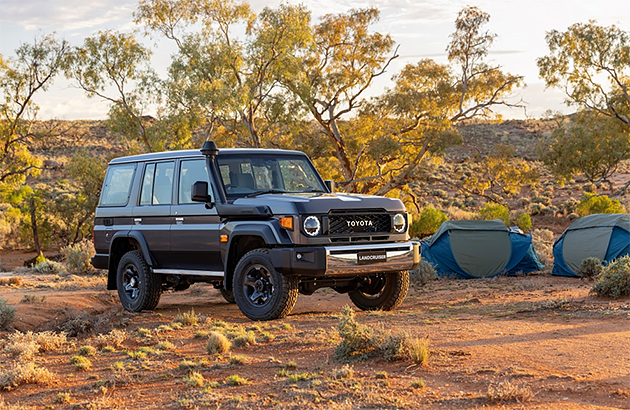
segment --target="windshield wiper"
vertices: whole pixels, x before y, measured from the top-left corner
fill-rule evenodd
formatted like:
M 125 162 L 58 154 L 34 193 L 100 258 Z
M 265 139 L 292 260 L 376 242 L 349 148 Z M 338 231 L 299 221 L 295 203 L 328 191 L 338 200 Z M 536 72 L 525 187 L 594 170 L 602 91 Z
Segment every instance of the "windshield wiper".
M 246 198 L 256 197 L 257 196 L 265 194 L 278 194 L 287 193 L 290 191 L 275 189 L 268 189 L 270 190 L 265 190 L 256 192 L 248 195 L 246 195 Z

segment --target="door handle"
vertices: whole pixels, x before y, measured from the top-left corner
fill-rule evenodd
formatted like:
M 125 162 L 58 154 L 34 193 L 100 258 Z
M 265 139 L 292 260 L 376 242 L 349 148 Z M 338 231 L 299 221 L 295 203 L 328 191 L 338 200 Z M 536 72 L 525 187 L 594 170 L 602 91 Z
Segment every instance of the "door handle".
M 138 224 L 142 222 L 142 218 L 134 218 L 134 223 Z
M 183 222 L 184 220 L 184 218 L 182 217 L 176 217 L 175 220 L 177 222 Z

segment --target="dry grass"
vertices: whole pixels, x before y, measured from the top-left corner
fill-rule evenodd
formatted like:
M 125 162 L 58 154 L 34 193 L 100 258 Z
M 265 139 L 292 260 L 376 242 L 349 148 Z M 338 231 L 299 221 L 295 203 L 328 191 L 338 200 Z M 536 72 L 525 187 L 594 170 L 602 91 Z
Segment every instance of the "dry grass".
M 489 401 L 494 403 L 509 402 L 517 402 L 522 403 L 530 401 L 534 396 L 534 395 L 530 387 L 517 385 L 509 381 L 506 381 L 492 384 L 488 387 L 487 395 L 486 396 Z
M 15 365 L 14 367 L 9 370 L 3 370 L 0 374 L 0 389 L 10 390 L 22 384 L 50 384 L 57 380 L 56 376 L 46 368 L 38 366 L 34 362 L 27 361 L 27 362 Z
M 223 354 L 229 351 L 232 346 L 232 344 L 224 334 L 214 331 L 208 333 L 208 338 L 206 346 L 206 351 L 210 354 Z
M 123 344 L 127 338 L 127 333 L 123 330 L 113 329 L 107 334 L 100 334 L 96 336 L 95 341 L 96 347 L 102 349 L 108 346 L 116 348 L 120 348 Z

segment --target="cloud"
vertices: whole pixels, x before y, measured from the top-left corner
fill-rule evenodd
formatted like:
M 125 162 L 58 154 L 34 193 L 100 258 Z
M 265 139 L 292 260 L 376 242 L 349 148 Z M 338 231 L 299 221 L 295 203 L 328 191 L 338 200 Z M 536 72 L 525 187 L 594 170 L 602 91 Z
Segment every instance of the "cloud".
M 131 21 L 136 4 L 135 0 L 100 0 L 96 2 L 81 0 L 2 0 L 2 11 L 0 15 L 0 22 L 17 24 L 28 30 L 40 29 L 66 31 L 109 25 L 125 24 Z

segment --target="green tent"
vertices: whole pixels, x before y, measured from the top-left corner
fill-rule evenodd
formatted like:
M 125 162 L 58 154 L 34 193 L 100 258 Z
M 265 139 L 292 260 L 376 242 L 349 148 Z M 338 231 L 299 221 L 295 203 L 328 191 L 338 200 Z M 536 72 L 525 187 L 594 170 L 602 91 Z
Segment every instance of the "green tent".
M 507 228 L 501 220 L 485 221 L 475 220 L 461 221 L 445 221 L 432 237 L 421 243 L 422 258 L 433 265 L 439 276 L 455 276 L 463 278 L 478 278 L 495 276 L 499 274 L 515 274 L 519 272 L 527 273 L 544 268 L 533 249 L 531 235 L 522 233 L 522 231 Z

